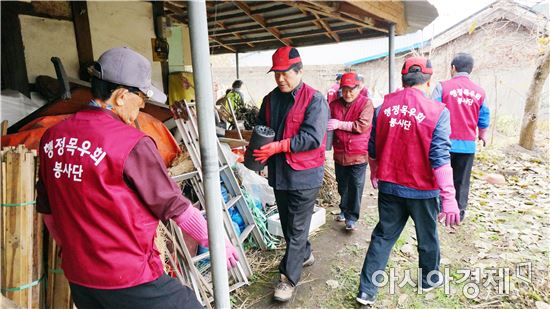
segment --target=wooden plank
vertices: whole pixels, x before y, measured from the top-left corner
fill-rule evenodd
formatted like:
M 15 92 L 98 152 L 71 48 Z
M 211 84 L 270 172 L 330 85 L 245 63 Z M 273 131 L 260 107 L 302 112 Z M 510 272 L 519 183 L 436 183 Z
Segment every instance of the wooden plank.
M 72 308 L 72 302 L 69 284 L 68 280 L 65 277 L 61 268 L 61 264 L 60 249 L 51 236 L 49 236 L 48 257 L 48 282 L 46 302 L 46 309 L 67 309 Z
M 8 120 L 5 120 L 1 122 L 1 136 L 3 136 L 7 134 L 8 124 Z
M 406 19 L 403 1 L 343 1 L 340 9 L 344 12 L 350 13 L 355 12 L 361 12 L 370 14 L 389 23 L 395 23 L 396 27 L 396 34 L 403 34 L 406 32 L 408 25 Z
M 79 64 L 79 79 L 89 81 L 90 79 L 86 69 L 94 62 L 92 43 L 90 27 L 88 14 L 87 3 L 86 1 L 71 1 L 71 8 L 77 48 Z
M 25 192 L 34 188 L 25 188 L 25 183 L 30 177 L 29 173 L 31 169 L 25 162 L 23 147 L 5 152 L 4 158 L 6 163 L 6 177 L 3 182 L 7 186 L 2 209 L 2 219 L 1 259 L 3 272 L 0 284 L 4 290 L 4 295 L 23 307 L 33 307 L 32 289 L 26 286 L 34 282 L 32 269 L 33 261 L 33 242 L 32 237 L 34 208 L 30 205 L 23 206 L 22 204 L 29 202 L 27 199 L 30 194 Z M 20 206 L 7 206 L 9 205 L 22 205 Z
M 349 23 L 368 28 L 386 33 L 388 32 L 388 29 L 378 26 L 375 19 L 365 15 L 352 17 L 348 15 L 344 14 L 337 9 L 328 5 L 323 2 L 309 1 L 295 1 L 286 3 L 297 8 L 301 8 L 311 13 L 315 12 L 317 14 L 345 21 Z M 340 2 L 335 2 L 334 1 L 335 5 L 340 5 Z

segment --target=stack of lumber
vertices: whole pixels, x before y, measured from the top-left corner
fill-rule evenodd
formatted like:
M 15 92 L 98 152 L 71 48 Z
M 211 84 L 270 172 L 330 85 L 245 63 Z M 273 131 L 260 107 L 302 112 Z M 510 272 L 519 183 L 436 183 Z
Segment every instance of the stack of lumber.
M 23 308 L 39 308 L 44 300 L 44 289 L 43 240 L 43 229 L 42 218 L 35 210 L 35 189 L 37 165 L 38 159 L 35 151 L 30 151 L 21 145 L 17 147 L 4 148 L 0 151 L 1 171 L 1 192 L 0 241 L 0 287 L 2 294 Z

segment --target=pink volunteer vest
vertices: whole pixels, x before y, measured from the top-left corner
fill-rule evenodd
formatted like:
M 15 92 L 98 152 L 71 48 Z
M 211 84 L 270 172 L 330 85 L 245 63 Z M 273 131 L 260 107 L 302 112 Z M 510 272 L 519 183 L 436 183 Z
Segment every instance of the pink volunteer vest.
M 100 110 L 83 110 L 63 122 L 47 130 L 41 140 L 40 153 L 41 177 L 46 187 L 53 218 L 60 231 L 63 245 L 62 252 L 62 267 L 67 278 L 70 282 L 93 288 L 114 289 L 130 287 L 155 280 L 163 273 L 162 265 L 154 243 L 154 237 L 159 220 L 142 204 L 139 197 L 125 183 L 123 177 L 124 164 L 130 152 L 139 140 L 145 136 L 142 132 L 125 124 Z
M 339 130 L 334 130 L 335 137 L 333 142 L 334 152 L 336 153 L 361 154 L 368 154 L 368 143 L 370 135 L 370 128 L 368 131 L 360 134 Z M 364 109 L 369 100 L 360 94 L 357 99 L 353 102 L 345 115 L 344 114 L 344 110 L 343 99 L 334 100 L 330 105 L 331 114 L 331 118 L 337 119 L 343 121 L 355 121 L 359 118 L 361 113 Z
M 338 98 L 339 86 L 339 84 L 335 84 L 331 86 L 331 87 L 327 92 L 327 102 L 329 103 Z
M 294 103 L 289 111 L 287 116 L 283 133 L 283 139 L 290 138 L 298 134 L 300 127 L 303 122 L 307 108 L 311 102 L 316 90 L 303 82 L 302 85 L 297 91 Z M 301 152 L 291 152 L 285 153 L 287 163 L 295 170 L 304 170 L 319 167 L 324 165 L 325 157 L 326 133 L 319 148 Z M 265 97 L 266 103 L 265 109 L 267 126 L 271 127 L 271 107 L 270 101 L 271 93 Z
M 385 96 L 382 106 L 377 118 L 376 135 L 376 157 L 379 163 L 377 174 L 378 179 L 419 190 L 433 190 L 438 189 L 429 159 L 429 151 L 433 133 L 438 120 L 444 108 L 443 104 L 428 98 L 419 90 L 414 88 L 406 88 Z
M 481 106 L 485 99 L 485 91 L 480 87 L 471 81 L 469 77 L 465 76 L 458 76 L 446 81 L 441 82 L 442 88 L 442 101 L 450 111 L 451 129 L 450 139 L 459 140 L 476 141 L 476 130 Z

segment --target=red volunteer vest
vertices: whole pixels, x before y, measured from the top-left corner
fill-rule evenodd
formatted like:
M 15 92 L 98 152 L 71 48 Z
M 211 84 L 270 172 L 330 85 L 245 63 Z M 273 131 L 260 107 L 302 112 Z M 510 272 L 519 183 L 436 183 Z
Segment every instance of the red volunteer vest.
M 295 96 L 295 101 L 288 113 L 285 121 L 285 125 L 283 133 L 283 139 L 291 138 L 298 134 L 301 125 L 304 119 L 306 110 L 311 102 L 316 90 L 304 83 L 302 83 Z M 287 163 L 295 170 L 304 170 L 319 167 L 324 165 L 325 157 L 326 133 L 319 148 L 301 152 L 289 152 L 285 153 Z M 267 126 L 271 127 L 271 106 L 270 101 L 271 93 L 266 96 L 266 104 L 265 109 Z
M 450 139 L 459 140 L 476 141 L 476 130 L 481 106 L 485 99 L 485 91 L 479 86 L 471 81 L 469 77 L 465 76 L 458 76 L 446 81 L 441 82 L 442 88 L 442 101 L 450 111 L 451 131 Z
M 377 118 L 376 135 L 376 155 L 379 167 L 377 173 L 378 179 L 419 190 L 433 190 L 438 189 L 429 159 L 429 151 L 433 133 L 438 120 L 444 108 L 443 104 L 426 97 L 421 91 L 415 88 L 407 88 L 386 95 Z
M 335 130 L 334 133 L 335 137 L 333 141 L 334 152 L 336 153 L 361 154 L 368 154 L 368 143 L 370 136 L 370 128 L 368 131 L 360 134 L 339 130 Z M 364 109 L 369 100 L 360 94 L 357 99 L 352 103 L 347 113 L 344 112 L 345 108 L 342 98 L 334 101 L 330 103 L 331 117 L 342 121 L 355 121 L 359 118 L 361 113 Z
M 63 245 L 62 252 L 62 266 L 65 275 L 69 281 L 87 287 L 105 289 L 116 289 L 130 287 L 156 280 L 163 272 L 162 264 L 154 244 L 154 237 L 159 220 L 143 205 L 136 193 L 127 186 L 123 178 L 124 163 L 130 152 L 139 140 L 145 136 L 142 132 L 125 124 L 100 110 L 83 110 L 45 132 L 41 140 L 39 151 L 41 168 L 40 175 L 46 188 L 53 217 L 59 229 Z

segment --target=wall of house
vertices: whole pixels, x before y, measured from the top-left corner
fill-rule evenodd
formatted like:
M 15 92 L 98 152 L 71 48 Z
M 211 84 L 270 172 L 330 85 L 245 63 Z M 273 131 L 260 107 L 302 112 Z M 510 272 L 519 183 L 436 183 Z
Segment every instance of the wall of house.
M 103 52 L 112 47 L 128 46 L 140 53 L 152 61 L 152 50 L 151 39 L 155 37 L 152 4 L 148 2 L 123 2 L 87 1 L 94 60 L 98 58 Z M 20 15 L 21 28 L 29 83 L 34 83 L 37 75 L 48 75 L 55 77 L 54 67 L 50 60 L 52 56 L 60 57 L 67 73 L 71 77 L 77 78 L 79 65 L 73 24 L 71 21 Z M 161 67 L 159 62 L 153 62 L 152 71 L 152 78 L 155 85 L 162 89 L 162 82 Z
M 436 86 L 435 81 L 444 80 L 450 78 L 450 63 L 455 53 L 462 52 L 470 53 L 475 59 L 474 69 L 472 73 L 472 79 L 486 89 L 488 104 L 492 111 L 493 116 L 510 118 L 517 122 L 521 120 L 529 86 L 537 63 L 539 48 L 535 34 L 529 30 L 507 21 L 499 21 L 477 29 L 471 34 L 466 34 L 433 50 L 430 57 L 434 70 L 432 87 Z M 365 75 L 367 84 L 380 103 L 387 90 L 387 58 L 361 64 L 352 68 Z M 548 81 L 542 96 L 540 115 L 547 118 L 550 116 L 548 96 Z M 400 76 L 400 70 L 405 58 L 417 52 L 398 56 L 396 60 L 396 76 Z
M 96 59 L 105 51 L 111 48 L 125 46 L 129 47 L 141 54 L 151 61 L 153 59 L 151 38 L 155 38 L 152 3 L 139 1 L 133 2 L 87 1 L 94 59 Z M 163 88 L 160 62 L 152 62 L 152 78 L 154 85 L 161 89 Z
M 45 18 L 25 15 L 20 15 L 21 33 L 23 41 L 26 67 L 27 67 L 28 83 L 34 83 L 37 75 L 48 75 L 54 77 L 56 76 L 54 67 L 50 59 L 54 56 L 59 57 L 62 61 L 66 72 L 69 76 L 78 77 L 79 65 L 73 24 L 71 21 Z

